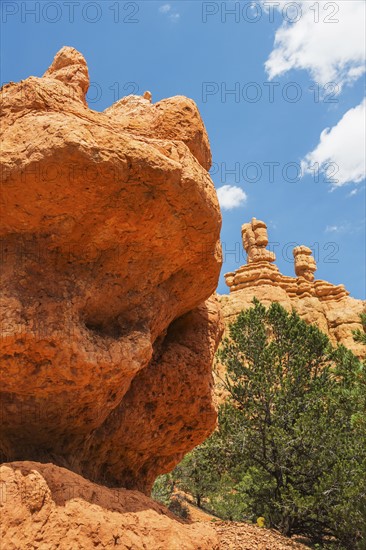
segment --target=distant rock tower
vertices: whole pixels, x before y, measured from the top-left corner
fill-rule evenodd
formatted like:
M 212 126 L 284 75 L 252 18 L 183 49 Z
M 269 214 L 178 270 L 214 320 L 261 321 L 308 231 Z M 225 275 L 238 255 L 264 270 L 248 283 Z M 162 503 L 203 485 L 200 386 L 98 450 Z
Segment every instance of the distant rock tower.
M 264 261 L 267 262 L 274 262 L 276 258 L 274 253 L 266 249 L 268 242 L 267 225 L 262 221 L 252 218 L 252 221 L 243 225 L 241 230 L 243 246 L 247 254 L 247 263 L 260 262 Z
M 268 305 L 273 302 L 278 302 L 290 311 L 294 308 L 302 318 L 309 322 L 314 322 L 329 336 L 333 343 L 343 343 L 361 357 L 365 354 L 364 345 L 354 342 L 352 331 L 358 329 L 362 329 L 359 314 L 365 311 L 365 303 L 350 297 L 348 292 L 343 285 L 334 285 L 324 280 L 315 280 L 314 274 L 317 268 L 311 249 L 303 245 L 293 248 L 295 276 L 284 276 L 275 264 L 275 253 L 267 249 L 269 243 L 266 224 L 262 221 L 252 218 L 251 222 L 243 224 L 241 231 L 243 246 L 247 254 L 247 263 L 236 270 L 225 275 L 226 282 L 230 290 L 230 295 L 224 295 L 220 298 L 222 309 L 226 324 L 232 322 L 241 310 L 251 307 L 254 296 L 264 304 Z
M 312 250 L 305 246 L 299 246 L 293 249 L 293 253 L 295 261 L 295 272 L 298 277 L 302 277 L 308 281 L 313 282 L 315 278 L 314 273 L 317 269 L 316 261 L 312 255 Z
M 247 254 L 247 264 L 232 272 L 225 274 L 226 281 L 231 293 L 245 288 L 269 285 L 282 288 L 291 298 L 316 297 L 323 301 L 328 300 L 339 300 L 349 295 L 343 285 L 336 285 L 320 280 L 315 280 L 314 275 L 317 268 L 311 249 L 303 245 L 295 247 L 293 251 L 296 277 L 289 277 L 282 274 L 274 263 L 276 259 L 275 253 L 267 249 L 268 242 L 267 225 L 263 221 L 252 218 L 251 222 L 243 224 L 241 231 L 243 246 Z

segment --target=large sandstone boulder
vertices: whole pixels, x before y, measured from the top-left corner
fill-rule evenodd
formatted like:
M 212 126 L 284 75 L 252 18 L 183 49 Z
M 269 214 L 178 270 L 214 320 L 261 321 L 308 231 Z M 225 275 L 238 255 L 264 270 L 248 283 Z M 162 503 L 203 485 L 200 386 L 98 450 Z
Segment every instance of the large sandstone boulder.
M 148 491 L 157 475 L 172 468 L 186 452 L 205 439 L 215 427 L 216 412 L 212 397 L 211 363 L 221 332 L 217 301 L 210 297 L 216 289 L 221 264 L 220 231 L 221 218 L 214 187 L 207 171 L 211 160 L 207 135 L 195 103 L 181 96 L 151 104 L 149 94 L 124 98 L 103 113 L 91 111 L 84 100 L 89 83 L 87 64 L 81 54 L 71 48 L 63 48 L 42 78 L 31 77 L 19 83 L 6 84 L 2 94 L 2 191 L 1 200 L 2 298 L 0 459 L 52 461 L 98 482 Z

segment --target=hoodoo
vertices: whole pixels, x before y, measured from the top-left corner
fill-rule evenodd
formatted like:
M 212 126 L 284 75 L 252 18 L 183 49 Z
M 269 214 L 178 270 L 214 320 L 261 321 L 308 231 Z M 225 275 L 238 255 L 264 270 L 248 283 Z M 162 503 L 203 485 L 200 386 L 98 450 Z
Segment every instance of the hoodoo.
M 221 296 L 221 302 L 226 323 L 231 322 L 241 310 L 250 307 L 254 296 L 266 305 L 277 301 L 289 311 L 293 308 L 308 322 L 317 324 L 330 338 L 333 343 L 341 343 L 348 347 L 357 355 L 362 356 L 364 352 L 364 345 L 354 342 L 352 331 L 362 328 L 360 321 L 360 313 L 365 312 L 365 302 L 351 297 L 343 285 L 334 285 L 326 281 L 315 279 L 314 274 L 317 268 L 311 249 L 305 246 L 298 246 L 293 249 L 295 277 L 284 276 L 275 264 L 275 253 L 267 249 L 268 241 L 267 225 L 263 222 L 254 218 L 249 223 L 245 223 L 242 227 L 242 235 L 243 247 L 247 254 L 247 264 L 235 271 L 225 274 L 226 282 L 230 289 L 230 296 Z

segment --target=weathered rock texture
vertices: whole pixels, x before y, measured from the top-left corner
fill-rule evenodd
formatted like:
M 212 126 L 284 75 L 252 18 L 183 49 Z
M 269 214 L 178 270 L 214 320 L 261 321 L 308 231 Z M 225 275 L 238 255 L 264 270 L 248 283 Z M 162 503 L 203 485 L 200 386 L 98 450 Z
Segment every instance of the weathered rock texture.
M 8 550 L 33 549 L 52 550 L 91 549 L 152 550 L 303 550 L 308 548 L 274 531 L 243 523 L 216 521 L 210 524 L 213 517 L 188 504 L 189 520 L 180 520 L 164 507 L 136 491 L 106 488 L 86 480 L 80 476 L 55 465 L 30 462 L 17 462 L 0 466 L 0 532 L 1 548 Z
M 149 491 L 155 477 L 173 467 L 185 453 L 206 438 L 215 427 L 216 412 L 212 399 L 211 363 L 221 332 L 217 300 L 211 297 L 217 284 L 222 259 L 219 238 L 221 219 L 214 187 L 207 171 L 211 157 L 206 131 L 194 102 L 181 96 L 151 104 L 151 94 L 126 97 L 102 113 L 91 111 L 84 100 L 89 83 L 87 64 L 81 54 L 71 48 L 62 48 L 42 78 L 31 77 L 19 83 L 8 83 L 3 90 L 1 227 L 2 269 L 1 408 L 0 458 L 5 461 L 20 460 L 53 461 L 98 482 Z
M 28 548 L 50 550 L 96 549 L 149 550 L 219 550 L 218 539 L 212 527 L 206 523 L 197 523 L 189 524 L 181 522 L 164 507 L 138 492 L 121 489 L 109 489 L 95 484 L 69 471 L 51 464 L 42 464 L 30 462 L 8 463 L 0 467 L 0 532 L 1 548 L 8 550 L 18 550 Z
M 364 346 L 354 342 L 352 332 L 353 330 L 362 328 L 359 315 L 365 310 L 365 302 L 350 297 L 343 285 L 336 286 L 328 282 L 314 279 L 316 264 L 310 249 L 305 246 L 299 246 L 294 249 L 295 270 L 297 277 L 284 276 L 274 264 L 275 256 L 273 252 L 266 250 L 268 243 L 266 224 L 253 218 L 251 222 L 242 226 L 243 247 L 247 253 L 247 264 L 241 267 L 236 271 L 225 275 L 227 283 L 230 289 L 230 295 L 221 297 L 221 304 L 226 324 L 234 320 L 235 316 L 242 310 L 251 306 L 253 297 L 258 298 L 263 304 L 268 305 L 272 302 L 278 302 L 289 311 L 294 307 L 300 316 L 310 323 L 316 323 L 330 338 L 333 343 L 341 343 L 353 350 L 359 356 L 364 356 Z

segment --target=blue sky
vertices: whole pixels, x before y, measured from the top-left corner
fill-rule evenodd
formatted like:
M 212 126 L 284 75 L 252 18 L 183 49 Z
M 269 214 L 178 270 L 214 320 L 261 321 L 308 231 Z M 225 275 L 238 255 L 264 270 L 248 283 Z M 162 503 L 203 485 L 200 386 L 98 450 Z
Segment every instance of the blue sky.
M 277 255 L 277 264 L 284 274 L 293 275 L 292 247 L 298 244 L 306 244 L 314 249 L 318 265 L 317 277 L 338 284 L 343 283 L 355 298 L 365 298 L 365 224 L 364 95 L 364 1 L 312 2 L 264 2 L 139 1 L 18 2 L 2 0 L 1 83 L 20 80 L 32 75 L 41 76 L 51 63 L 54 55 L 64 45 L 75 46 L 87 59 L 92 84 L 88 94 L 89 106 L 100 111 L 124 95 L 151 90 L 154 102 L 174 95 L 185 95 L 196 100 L 209 134 L 214 163 L 211 175 L 219 194 L 223 212 L 222 238 L 225 262 L 222 273 L 234 270 L 245 262 L 240 240 L 240 226 L 254 216 L 268 223 L 270 241 Z M 218 290 L 222 294 L 228 291 L 222 276 Z

